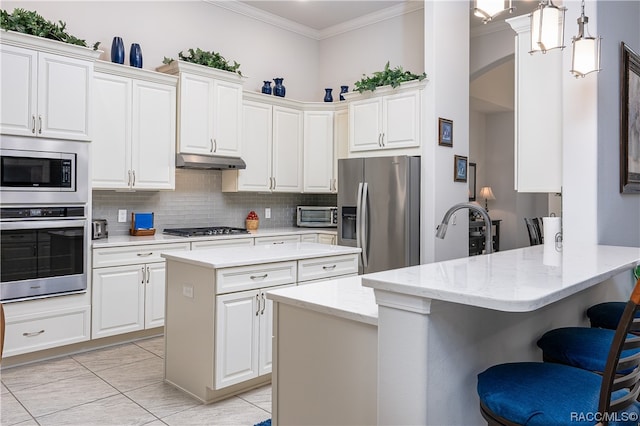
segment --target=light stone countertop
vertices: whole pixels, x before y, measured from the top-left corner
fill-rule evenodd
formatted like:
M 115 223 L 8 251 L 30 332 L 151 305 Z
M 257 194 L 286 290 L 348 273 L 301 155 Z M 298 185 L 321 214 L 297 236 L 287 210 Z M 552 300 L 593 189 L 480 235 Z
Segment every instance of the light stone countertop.
M 509 312 L 529 312 L 570 296 L 640 264 L 640 247 L 627 247 L 592 245 L 565 245 L 559 253 L 552 246 L 542 245 L 421 265 L 364 275 L 361 285 L 402 295 L 416 296 Z
M 186 237 L 162 234 L 162 230 L 156 230 L 156 234 L 152 236 L 140 236 L 120 235 L 114 236 L 104 239 L 92 240 L 92 248 L 118 247 L 122 246 L 171 243 L 180 242 L 186 242 L 249 238 L 293 235 L 316 234 L 320 233 L 325 234 L 336 235 L 337 231 L 336 228 L 304 228 L 292 227 L 290 228 L 258 229 L 247 234 Z
M 169 260 L 177 261 L 214 269 L 296 260 L 361 253 L 360 248 L 314 243 L 284 243 L 286 244 L 248 246 L 244 247 L 233 247 L 211 248 L 171 253 L 163 253 L 161 256 Z
M 361 286 L 361 276 L 351 277 L 339 278 L 320 282 L 267 291 L 267 298 L 277 302 L 330 315 L 377 326 L 378 322 L 378 306 L 375 300 L 373 289 Z

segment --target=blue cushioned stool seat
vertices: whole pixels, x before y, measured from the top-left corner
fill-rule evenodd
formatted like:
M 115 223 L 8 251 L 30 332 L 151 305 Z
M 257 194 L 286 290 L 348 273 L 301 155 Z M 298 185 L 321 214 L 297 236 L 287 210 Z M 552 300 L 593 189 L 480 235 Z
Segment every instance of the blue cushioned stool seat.
M 625 302 L 605 302 L 590 307 L 586 313 L 590 321 L 592 327 L 596 327 L 610 329 L 614 330 L 617 326 L 626 304 Z M 636 314 L 636 318 L 640 317 L 640 312 Z
M 608 354 L 615 334 L 615 330 L 581 327 L 566 327 L 552 330 L 544 334 L 536 343 L 543 350 L 543 360 L 560 363 L 599 373 L 604 372 Z M 630 349 L 622 352 L 623 358 L 640 352 L 640 349 Z
M 481 404 L 494 414 L 521 425 L 534 426 L 565 425 L 572 426 L 597 424 L 593 417 L 597 415 L 602 376 L 588 371 L 560 364 L 550 363 L 523 362 L 496 365 L 479 374 L 477 388 Z M 637 401 L 615 415 L 614 421 L 610 421 L 608 425 L 632 425 L 637 426 L 640 415 L 640 405 Z M 629 392 L 623 389 L 613 393 L 613 398 L 617 398 Z

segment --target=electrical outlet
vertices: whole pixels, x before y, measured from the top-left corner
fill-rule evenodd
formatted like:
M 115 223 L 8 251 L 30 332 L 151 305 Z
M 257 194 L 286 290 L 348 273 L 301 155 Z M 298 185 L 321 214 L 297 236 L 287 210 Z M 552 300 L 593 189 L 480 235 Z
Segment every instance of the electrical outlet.
M 269 208 L 265 208 L 265 216 L 264 214 L 265 219 L 270 219 L 271 217 L 271 209 Z
M 125 209 L 119 209 L 118 212 L 118 222 L 122 223 L 127 221 L 127 210 Z
M 194 296 L 194 291 L 193 286 L 189 285 L 183 285 L 183 287 L 182 292 L 184 297 L 189 298 L 193 298 Z

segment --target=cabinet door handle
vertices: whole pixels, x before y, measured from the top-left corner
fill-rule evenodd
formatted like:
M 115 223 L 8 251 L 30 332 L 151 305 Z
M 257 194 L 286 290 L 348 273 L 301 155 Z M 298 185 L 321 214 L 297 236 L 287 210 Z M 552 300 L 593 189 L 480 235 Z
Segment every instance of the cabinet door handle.
M 38 119 L 39 125 L 38 134 L 42 134 L 42 116 L 40 115 L 39 114 Z
M 213 140 L 214 147 L 213 145 L 213 152 L 217 152 L 217 140 L 215 137 Z
M 266 307 L 266 300 L 265 295 L 266 294 L 262 293 L 262 308 L 260 314 L 263 315 Z
M 336 266 L 334 263 L 333 265 L 325 266 L 323 266 L 323 270 L 332 270 L 336 268 Z
M 32 337 L 37 336 L 44 333 L 45 331 L 43 328 L 42 330 L 35 332 L 26 332 L 22 334 L 25 337 Z
M 256 314 L 254 315 L 258 316 L 260 311 L 260 298 L 259 294 L 256 294 L 256 301 L 257 305 Z
M 266 272 L 265 274 L 257 276 L 252 275 L 251 277 L 250 275 L 250 279 L 254 280 L 261 279 L 259 280 L 265 279 L 268 275 Z
M 133 178 L 132 185 L 133 186 L 135 186 L 136 177 L 135 172 L 135 170 L 133 170 L 132 173 Z
M 131 170 L 129 170 L 128 173 L 128 179 L 127 186 L 131 186 Z
M 142 277 L 141 284 L 145 284 L 145 280 L 146 276 L 145 268 L 143 265 L 141 269 L 142 271 Z
M 147 253 L 137 253 L 137 256 L 142 257 L 147 257 L 153 255 L 153 252 L 149 252 Z
M 284 244 L 284 241 L 275 241 L 277 242 L 273 242 L 272 244 Z
M 275 190 L 276 188 L 276 179 L 277 178 L 273 177 L 273 188 L 271 189 Z
M 214 139 L 210 138 L 210 152 L 213 152 L 214 146 L 213 140 Z
M 385 137 L 385 133 L 383 131 L 381 139 L 382 147 L 385 147 L 385 143 L 384 141 Z
M 150 274 L 150 269 L 147 265 L 146 272 L 146 283 L 149 284 Z
M 35 115 L 32 115 L 32 133 L 35 134 L 36 130 L 36 119 Z

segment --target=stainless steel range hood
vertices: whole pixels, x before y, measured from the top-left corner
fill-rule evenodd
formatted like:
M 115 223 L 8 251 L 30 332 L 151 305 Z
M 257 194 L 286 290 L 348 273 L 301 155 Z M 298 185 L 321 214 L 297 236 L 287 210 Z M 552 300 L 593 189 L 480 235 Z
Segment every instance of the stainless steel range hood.
M 176 168 L 199 169 L 223 170 L 242 169 L 246 169 L 246 164 L 240 157 L 229 157 L 213 155 L 181 154 L 176 154 Z

